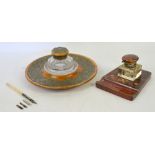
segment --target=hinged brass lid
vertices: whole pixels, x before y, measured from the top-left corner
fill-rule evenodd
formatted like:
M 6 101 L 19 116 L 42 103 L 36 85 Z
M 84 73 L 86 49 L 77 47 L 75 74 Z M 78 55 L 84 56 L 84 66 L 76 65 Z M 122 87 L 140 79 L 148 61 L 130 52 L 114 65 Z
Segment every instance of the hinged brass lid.
M 56 47 L 58 48 L 54 48 L 52 51 L 52 56 L 56 59 L 60 59 L 58 60 L 65 59 L 69 53 L 68 49 L 64 47 Z
M 122 61 L 123 61 L 126 67 L 130 68 L 134 68 L 135 67 L 137 62 L 139 59 L 140 58 L 136 55 L 132 54 L 127 54 L 129 55 L 126 55 L 122 57 Z

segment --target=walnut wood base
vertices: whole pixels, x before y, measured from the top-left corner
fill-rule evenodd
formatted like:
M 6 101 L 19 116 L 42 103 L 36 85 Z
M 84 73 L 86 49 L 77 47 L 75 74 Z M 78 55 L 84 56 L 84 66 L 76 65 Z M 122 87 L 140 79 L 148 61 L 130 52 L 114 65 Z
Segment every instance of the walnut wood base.
M 134 81 L 130 81 L 117 76 L 118 72 L 118 68 L 116 68 L 116 69 L 104 76 L 101 80 L 96 82 L 96 86 L 101 89 L 107 91 L 116 95 L 132 101 L 140 92 L 149 80 L 151 76 L 151 72 L 150 72 L 143 70 L 142 69 L 142 74 L 140 78 Z

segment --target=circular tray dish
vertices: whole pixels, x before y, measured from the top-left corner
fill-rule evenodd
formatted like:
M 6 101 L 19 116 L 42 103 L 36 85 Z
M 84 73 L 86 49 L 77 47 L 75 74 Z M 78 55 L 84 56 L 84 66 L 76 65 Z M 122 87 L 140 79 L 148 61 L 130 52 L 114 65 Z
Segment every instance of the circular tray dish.
M 74 59 L 79 65 L 82 69 L 81 72 L 78 72 L 76 77 L 74 78 L 68 78 L 64 80 L 61 80 L 53 78 L 45 78 L 43 75 L 43 71 L 44 65 L 51 56 L 52 55 L 48 55 L 40 58 L 34 61 L 27 67 L 26 72 L 26 77 L 29 82 L 37 86 L 39 86 L 43 88 L 55 90 L 59 90 L 68 89 L 80 86 L 88 82 L 94 78 L 97 73 L 97 67 L 96 63 L 92 60 L 84 56 L 76 54 L 68 54 L 74 58 Z

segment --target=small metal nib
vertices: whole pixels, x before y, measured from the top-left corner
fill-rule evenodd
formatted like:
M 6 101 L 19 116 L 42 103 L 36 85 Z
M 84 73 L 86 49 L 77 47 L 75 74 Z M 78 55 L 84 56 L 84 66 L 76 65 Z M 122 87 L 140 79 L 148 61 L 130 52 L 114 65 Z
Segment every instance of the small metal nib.
M 37 102 L 30 97 L 23 93 L 22 96 L 26 99 L 30 101 L 32 103 L 37 104 Z
M 24 107 L 24 108 L 28 108 L 26 105 L 20 102 L 20 105 Z
M 23 99 L 23 102 L 28 105 L 30 106 L 32 104 L 28 101 Z
M 23 110 L 23 107 L 19 106 L 21 105 L 17 105 L 15 106 L 21 110 Z

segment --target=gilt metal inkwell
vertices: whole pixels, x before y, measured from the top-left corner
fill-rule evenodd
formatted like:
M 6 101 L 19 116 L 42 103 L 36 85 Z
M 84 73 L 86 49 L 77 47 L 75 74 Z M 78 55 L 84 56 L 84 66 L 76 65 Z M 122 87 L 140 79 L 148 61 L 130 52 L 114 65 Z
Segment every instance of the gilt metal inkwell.
M 99 88 L 117 95 L 129 100 L 133 100 L 140 92 L 145 85 L 147 83 L 151 76 L 151 73 L 142 69 L 142 65 L 136 63 L 139 59 L 139 57 L 133 54 L 129 54 L 122 57 L 122 60 L 123 64 L 108 74 L 103 77 L 100 81 L 97 81 L 96 86 Z
M 33 84 L 44 88 L 57 90 L 60 89 L 67 89 L 79 86 L 84 84 L 94 78 L 97 72 L 97 67 L 94 61 L 84 56 L 77 54 L 70 53 L 68 49 L 64 47 L 58 47 L 53 49 L 51 55 L 48 55 L 40 58 L 36 60 L 29 65 L 26 70 L 26 76 L 27 80 Z

